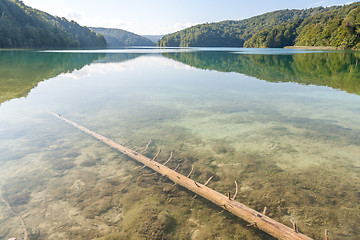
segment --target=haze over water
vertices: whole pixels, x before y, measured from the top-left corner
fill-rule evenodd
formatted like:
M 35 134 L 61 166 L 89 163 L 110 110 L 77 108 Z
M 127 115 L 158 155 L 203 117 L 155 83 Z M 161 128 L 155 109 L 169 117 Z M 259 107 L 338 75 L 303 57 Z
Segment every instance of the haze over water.
M 190 48 L 186 49 L 139 49 L 63 52 L 0 51 L 0 188 L 4 198 L 24 221 L 31 239 L 272 239 L 267 235 L 228 213 L 219 213 L 221 209 L 199 197 L 193 199 L 191 193 L 146 169 L 141 169 L 137 163 L 48 114 L 48 109 L 130 148 L 139 149 L 152 140 L 148 150 L 144 154 L 151 158 L 161 149 L 157 162 L 166 162 L 171 150 L 175 157 L 168 165 L 174 168 L 181 163 L 178 171 L 187 175 L 194 164 L 193 179 L 203 183 L 212 175 L 210 187 L 224 194 L 235 191 L 234 180 L 239 183 L 238 201 L 258 211 L 267 206 L 267 215 L 291 227 L 290 219 L 296 221 L 301 232 L 315 239 L 323 239 L 327 228 L 332 239 L 358 239 L 360 214 L 360 69 L 358 52 L 267 49 Z M 2 202 L 0 208 L 0 238 L 23 237 L 23 230 L 20 222 Z

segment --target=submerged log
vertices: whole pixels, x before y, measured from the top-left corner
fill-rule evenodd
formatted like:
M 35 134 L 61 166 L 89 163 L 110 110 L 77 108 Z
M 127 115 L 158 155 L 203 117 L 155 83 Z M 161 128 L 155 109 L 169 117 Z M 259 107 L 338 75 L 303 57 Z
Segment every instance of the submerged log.
M 97 133 L 90 130 L 55 113 L 49 112 L 49 113 L 75 127 L 87 134 L 99 140 L 105 144 L 115 149 L 159 173 L 167 177 L 175 183 L 201 196 L 226 210 L 265 232 L 279 239 L 290 240 L 309 240 L 312 239 L 302 234 L 283 224 L 278 222 L 259 212 L 248 207 L 233 199 L 218 192 L 183 175 L 135 151 L 125 147 Z
M 1 190 L 0 191 L 0 201 L 2 201 L 7 207 L 10 212 L 18 218 L 22 226 L 24 234 L 24 240 L 28 240 L 28 237 L 29 235 L 26 229 L 26 227 L 24 221 L 20 215 L 19 215 L 15 212 L 14 211 L 8 202 L 3 198 Z M 15 238 L 13 239 L 17 239 L 19 238 Z

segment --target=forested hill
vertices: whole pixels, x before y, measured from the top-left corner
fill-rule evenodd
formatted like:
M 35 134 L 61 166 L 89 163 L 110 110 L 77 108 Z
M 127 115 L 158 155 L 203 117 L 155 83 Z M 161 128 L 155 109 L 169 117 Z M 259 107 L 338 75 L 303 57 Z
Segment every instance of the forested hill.
M 25 5 L 22 1 L 16 0 L 0 0 L 0 48 L 102 48 L 106 47 L 106 42 L 104 37 L 99 35 L 87 28 L 80 25 L 73 21 L 68 21 L 67 19 L 53 16 L 44 12 L 34 9 Z
M 266 29 L 286 23 L 291 23 L 298 19 L 303 19 L 340 8 L 342 7 L 339 6 L 325 8 L 321 7 L 301 10 L 283 10 L 267 13 L 247 19 L 238 21 L 225 21 L 214 23 L 208 23 L 195 26 L 165 36 L 158 42 L 158 46 L 181 47 L 215 46 L 230 47 L 242 47 L 247 40 L 260 31 Z
M 310 17 L 306 18 L 300 18 L 292 22 L 275 26 L 271 28 L 265 29 L 254 35 L 243 45 L 246 47 L 270 47 L 299 46 L 327 46 L 339 48 L 360 48 L 360 2 L 355 3 Z
M 111 28 L 100 28 L 90 27 L 90 29 L 104 36 L 107 42 L 109 48 L 123 47 L 128 46 L 154 46 L 157 44 L 156 43 L 144 37 L 124 30 Z

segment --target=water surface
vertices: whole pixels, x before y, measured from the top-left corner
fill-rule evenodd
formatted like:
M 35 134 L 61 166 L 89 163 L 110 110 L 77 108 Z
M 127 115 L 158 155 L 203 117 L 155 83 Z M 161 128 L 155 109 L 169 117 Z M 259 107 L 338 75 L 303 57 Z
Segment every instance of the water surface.
M 178 171 L 187 176 L 193 164 L 195 169 L 192 178 L 203 183 L 211 176 L 215 176 L 208 186 L 224 194 L 235 190 L 234 179 L 239 183 L 239 201 L 259 211 L 267 206 L 267 215 L 291 227 L 290 219 L 296 221 L 301 232 L 316 239 L 324 239 L 324 230 L 328 228 L 331 239 L 359 239 L 360 228 L 357 223 L 360 219 L 360 81 L 359 52 L 328 51 L 233 49 L 193 49 L 132 49 L 117 51 L 38 52 L 30 51 L 0 51 L 0 188 L 5 199 L 23 219 L 31 239 L 272 239 L 255 228 L 246 227 L 247 223 L 227 213 L 220 213 L 221 209 L 201 198 L 192 199 L 191 193 L 146 169 L 141 169 L 140 165 L 53 117 L 45 111 L 50 110 L 129 147 L 140 150 L 151 139 L 151 144 L 144 154 L 152 158 L 160 148 L 159 162 L 165 162 L 173 150 L 174 157 L 169 166 L 181 165 Z M 5 204 L 0 203 L 0 238 L 23 237 L 21 222 L 8 210 Z

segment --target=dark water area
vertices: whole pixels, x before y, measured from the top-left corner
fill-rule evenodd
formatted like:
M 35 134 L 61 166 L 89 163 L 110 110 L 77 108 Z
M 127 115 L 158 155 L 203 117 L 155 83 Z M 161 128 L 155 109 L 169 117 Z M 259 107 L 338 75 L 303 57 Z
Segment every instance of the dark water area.
M 267 215 L 288 226 L 295 220 L 302 233 L 315 239 L 324 239 L 325 228 L 329 231 L 329 239 L 359 239 L 360 203 L 360 86 L 359 52 L 286 50 L 282 49 L 204 49 L 200 48 L 178 49 L 144 49 L 143 48 L 99 51 L 0 51 L 0 188 L 3 198 L 11 208 L 0 200 L 0 239 L 24 238 L 24 230 L 20 220 L 11 210 L 23 219 L 29 239 L 273 239 L 267 235 L 200 197 L 193 199 L 193 194 L 145 168 L 128 158 L 48 114 L 47 110 L 57 113 L 128 147 L 139 151 L 152 139 L 145 155 L 151 158 L 161 149 L 157 162 L 164 163 L 173 150 L 173 158 L 168 165 L 173 168 L 180 164 L 178 171 L 186 176 L 194 165 L 193 179 L 203 184 L 210 176 L 214 176 L 208 186 L 224 194 L 235 191 L 234 180 L 239 184 L 238 201 L 260 212 L 267 206 Z

